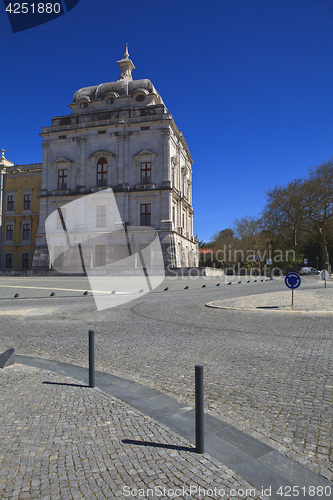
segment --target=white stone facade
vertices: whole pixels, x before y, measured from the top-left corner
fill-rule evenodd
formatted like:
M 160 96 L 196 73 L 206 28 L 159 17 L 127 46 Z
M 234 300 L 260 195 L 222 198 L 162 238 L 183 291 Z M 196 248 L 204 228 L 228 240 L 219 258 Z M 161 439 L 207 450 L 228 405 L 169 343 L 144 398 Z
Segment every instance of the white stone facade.
M 70 105 L 73 114 L 53 118 L 50 126 L 42 129 L 43 164 L 42 185 L 40 196 L 40 219 L 33 269 L 49 268 L 49 262 L 45 234 L 45 220 L 54 210 L 77 198 L 109 187 L 113 189 L 122 221 L 129 226 L 151 225 L 158 232 L 162 246 L 166 267 L 196 267 L 198 263 L 198 246 L 193 234 L 192 185 L 192 159 L 183 136 L 164 104 L 161 97 L 149 80 L 133 80 L 131 73 L 134 67 L 126 49 L 124 57 L 118 64 L 122 72 L 118 81 L 80 89 L 76 92 Z

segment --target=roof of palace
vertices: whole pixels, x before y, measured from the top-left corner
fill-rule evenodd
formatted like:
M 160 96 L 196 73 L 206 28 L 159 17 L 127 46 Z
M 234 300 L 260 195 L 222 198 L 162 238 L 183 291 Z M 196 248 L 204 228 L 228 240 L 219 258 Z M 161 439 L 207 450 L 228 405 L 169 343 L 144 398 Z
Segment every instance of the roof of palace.
M 90 102 L 97 100 L 103 100 L 108 96 L 113 97 L 111 96 L 118 97 L 133 96 L 137 93 L 154 94 L 159 97 L 160 97 L 158 93 L 150 80 L 148 79 L 133 80 L 131 72 L 135 67 L 129 56 L 127 46 L 126 47 L 126 51 L 123 58 L 119 61 L 117 63 L 121 71 L 119 79 L 117 81 L 99 84 L 94 86 L 84 87 L 76 91 L 73 97 L 73 104 L 77 104 L 80 100 L 84 99 Z

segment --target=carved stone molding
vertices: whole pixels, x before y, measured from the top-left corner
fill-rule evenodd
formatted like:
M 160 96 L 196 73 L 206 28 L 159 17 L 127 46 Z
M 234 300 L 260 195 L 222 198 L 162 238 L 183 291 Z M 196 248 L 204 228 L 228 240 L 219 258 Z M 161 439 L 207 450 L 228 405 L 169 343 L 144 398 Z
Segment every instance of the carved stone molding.
M 105 150 L 97 150 L 89 156 L 89 159 L 93 159 L 96 160 L 100 158 L 101 157 L 110 158 L 114 158 L 115 156 L 116 155 L 112 153 Z
M 52 162 L 52 165 L 57 166 L 66 165 L 64 164 L 69 165 L 73 163 L 74 162 L 70 160 L 63 157 L 59 157 L 59 158 Z
M 178 163 L 177 158 L 177 156 L 173 156 L 172 158 L 171 156 L 171 162 L 172 168 L 173 168 L 177 167 Z

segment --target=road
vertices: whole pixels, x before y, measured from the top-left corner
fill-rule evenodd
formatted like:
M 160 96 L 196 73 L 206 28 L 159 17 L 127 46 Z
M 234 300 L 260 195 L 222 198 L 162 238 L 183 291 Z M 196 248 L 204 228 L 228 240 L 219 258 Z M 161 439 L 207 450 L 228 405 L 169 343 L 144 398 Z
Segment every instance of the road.
M 234 283 L 229 286 L 223 282 L 218 287 L 216 278 L 181 278 L 165 281 L 156 291 L 123 305 L 98 312 L 91 294 L 82 295 L 89 287 L 88 279 L 82 277 L 18 278 L 0 277 L 1 352 L 13 346 L 18 354 L 35 356 L 87 366 L 88 329 L 94 329 L 96 333 L 96 369 L 135 381 L 190 404 L 194 402 L 194 365 L 204 364 L 205 376 L 205 408 L 207 412 L 256 438 L 331 480 L 333 476 L 332 399 L 333 393 L 332 342 L 332 315 L 293 314 L 262 310 L 258 311 L 207 308 L 205 304 L 211 301 L 285 290 L 283 280 L 246 283 L 244 277 L 241 284 Z M 317 277 L 304 277 L 302 285 L 309 290 L 323 286 Z M 20 298 L 12 298 L 18 292 Z M 52 290 L 57 295 L 50 297 Z

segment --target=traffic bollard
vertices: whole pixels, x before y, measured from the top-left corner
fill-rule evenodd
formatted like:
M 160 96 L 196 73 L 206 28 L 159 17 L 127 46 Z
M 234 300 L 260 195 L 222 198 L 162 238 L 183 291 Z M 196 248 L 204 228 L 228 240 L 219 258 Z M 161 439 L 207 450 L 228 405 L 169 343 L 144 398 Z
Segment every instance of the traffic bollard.
M 195 421 L 196 443 L 196 452 L 200 454 L 204 453 L 204 395 L 203 372 L 203 365 L 196 365 L 195 368 Z
M 95 372 L 94 351 L 94 330 L 89 330 L 89 387 L 93 388 L 94 386 L 95 388 Z

